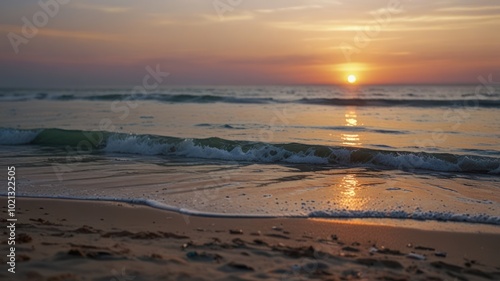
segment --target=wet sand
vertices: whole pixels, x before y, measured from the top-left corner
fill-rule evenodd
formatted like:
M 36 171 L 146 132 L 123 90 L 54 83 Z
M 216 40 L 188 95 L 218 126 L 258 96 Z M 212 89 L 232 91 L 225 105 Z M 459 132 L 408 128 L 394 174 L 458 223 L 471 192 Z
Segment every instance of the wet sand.
M 21 198 L 17 198 L 16 251 L 16 275 L 7 272 L 7 229 L 4 228 L 1 279 L 19 280 L 193 280 L 377 280 L 500 280 L 500 231 L 492 233 L 471 233 L 436 231 L 368 224 L 343 220 L 320 220 L 287 218 L 273 219 L 238 218 L 217 218 L 189 216 L 139 205 L 111 202 Z M 2 196 L 2 209 L 6 210 L 6 198 Z M 5 216 L 2 221 L 6 224 Z

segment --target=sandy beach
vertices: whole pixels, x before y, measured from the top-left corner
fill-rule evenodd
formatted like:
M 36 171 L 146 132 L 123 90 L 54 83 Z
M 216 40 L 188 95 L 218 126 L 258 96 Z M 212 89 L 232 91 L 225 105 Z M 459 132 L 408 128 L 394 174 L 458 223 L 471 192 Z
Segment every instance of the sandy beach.
M 102 202 L 71 200 L 18 198 L 17 203 L 16 246 L 16 275 L 6 271 L 6 253 L 1 254 L 4 270 L 0 274 L 1 279 L 18 280 L 268 280 L 496 280 L 500 277 L 500 247 L 499 243 L 500 233 L 466 233 L 424 230 L 368 224 L 357 221 L 298 219 L 290 218 L 268 219 L 242 218 L 218 218 L 189 216 L 144 206 L 115 202 Z M 3 235 L 2 248 L 7 251 L 7 235 Z M 2 209 L 6 210 L 5 201 L 2 197 Z

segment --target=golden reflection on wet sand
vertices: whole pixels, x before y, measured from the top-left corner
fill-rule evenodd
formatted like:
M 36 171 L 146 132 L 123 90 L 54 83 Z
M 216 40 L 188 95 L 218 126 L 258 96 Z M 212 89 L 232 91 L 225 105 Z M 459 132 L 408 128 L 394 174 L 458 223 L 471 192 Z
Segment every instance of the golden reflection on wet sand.
M 362 209 L 366 202 L 367 202 L 368 198 L 362 197 L 360 193 L 361 185 L 355 173 L 344 175 L 339 184 L 334 186 L 333 186 L 335 194 L 337 194 L 337 202 L 339 206 L 348 210 L 358 210 Z
M 343 177 L 340 185 L 342 188 L 341 194 L 347 197 L 347 198 L 351 198 L 355 196 L 356 194 L 356 190 L 358 186 L 358 181 L 355 174 L 348 174 Z

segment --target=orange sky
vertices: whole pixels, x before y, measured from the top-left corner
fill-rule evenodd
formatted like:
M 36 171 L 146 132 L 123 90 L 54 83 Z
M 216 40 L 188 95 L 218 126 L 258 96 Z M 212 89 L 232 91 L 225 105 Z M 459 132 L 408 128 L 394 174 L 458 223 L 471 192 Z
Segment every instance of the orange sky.
M 257 0 L 93 1 L 43 0 L 57 5 L 50 6 L 53 12 L 43 25 L 35 25 L 34 15 L 38 15 L 38 22 L 43 21 L 44 9 L 33 1 L 22 0 L 2 3 L 0 29 L 3 35 L 0 44 L 0 86 L 62 86 L 133 85 L 140 81 L 146 66 L 160 64 L 161 69 L 170 73 L 169 84 L 333 84 L 344 83 L 348 73 L 355 73 L 362 84 L 437 83 L 476 83 L 479 75 L 500 76 L 500 35 L 500 1 L 434 1 L 386 0 L 382 1 L 278 0 L 273 1 Z M 31 39 L 23 35 L 24 17 L 39 30 Z

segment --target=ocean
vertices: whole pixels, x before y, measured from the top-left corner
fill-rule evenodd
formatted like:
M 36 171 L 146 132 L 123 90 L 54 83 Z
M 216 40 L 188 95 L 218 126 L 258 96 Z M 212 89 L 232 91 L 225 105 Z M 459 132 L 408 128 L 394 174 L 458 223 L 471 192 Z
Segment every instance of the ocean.
M 136 93 L 129 88 L 27 89 L 0 89 L 0 161 L 2 167 L 15 165 L 17 178 L 16 196 L 110 200 L 139 203 L 184 213 L 210 216 L 396 219 L 459 222 L 500 226 L 500 85 L 481 85 L 476 85 L 306 86 L 176 86 L 158 88 L 148 93 Z M 0 194 L 8 194 L 5 188 Z

